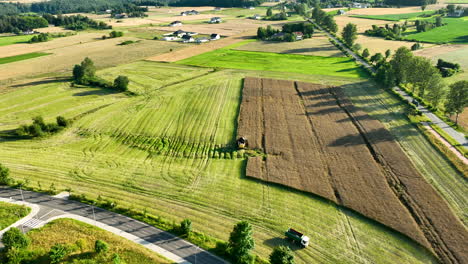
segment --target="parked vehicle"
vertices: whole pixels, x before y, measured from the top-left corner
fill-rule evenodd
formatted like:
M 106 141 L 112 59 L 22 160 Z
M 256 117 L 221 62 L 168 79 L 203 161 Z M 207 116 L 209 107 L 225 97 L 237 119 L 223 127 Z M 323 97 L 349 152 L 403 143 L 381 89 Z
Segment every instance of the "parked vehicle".
M 309 242 L 309 237 L 304 235 L 304 234 L 299 232 L 292 228 L 289 228 L 285 233 L 285 235 L 286 237 L 294 242 L 299 243 L 301 246 L 306 247 L 308 246 Z

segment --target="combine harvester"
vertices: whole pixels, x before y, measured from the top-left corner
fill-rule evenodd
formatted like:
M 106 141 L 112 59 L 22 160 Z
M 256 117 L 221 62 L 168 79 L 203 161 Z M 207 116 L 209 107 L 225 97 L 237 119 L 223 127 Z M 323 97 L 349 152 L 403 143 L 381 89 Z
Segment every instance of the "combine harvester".
M 306 247 L 308 246 L 309 242 L 309 237 L 297 231 L 292 228 L 290 228 L 285 232 L 285 236 L 294 242 L 296 242 L 298 243 L 305 248 Z

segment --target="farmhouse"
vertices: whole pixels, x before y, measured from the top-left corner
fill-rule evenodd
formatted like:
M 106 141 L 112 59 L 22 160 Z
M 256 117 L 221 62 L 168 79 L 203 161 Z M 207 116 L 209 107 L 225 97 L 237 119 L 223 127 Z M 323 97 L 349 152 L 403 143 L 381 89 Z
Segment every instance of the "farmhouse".
M 201 43 L 204 43 L 210 41 L 208 38 L 204 37 L 200 38 L 198 38 L 194 41 L 199 44 Z
M 351 4 L 351 7 L 356 8 L 368 8 L 369 6 L 369 5 L 365 3 L 361 3 L 355 2 Z
M 211 24 L 217 23 L 221 23 L 222 21 L 221 17 L 212 17 L 209 22 Z
M 252 16 L 252 19 L 259 20 L 262 18 L 259 14 L 254 14 L 256 15 Z
M 221 8 L 219 7 L 215 7 L 214 11 L 221 11 Z
M 340 15 L 345 15 L 346 13 L 346 11 L 342 9 L 338 10 L 337 14 Z
M 210 39 L 213 40 L 218 40 L 222 37 L 218 34 L 216 33 L 212 33 L 214 34 L 211 34 Z
M 31 35 L 37 33 L 35 31 L 31 30 L 26 30 L 21 33 L 24 35 Z
M 124 13 L 120 13 L 122 14 L 116 14 L 113 16 L 117 19 L 127 18 L 126 17 L 128 16 Z
M 295 36 L 296 40 L 302 40 L 304 36 L 305 35 L 301 32 L 293 32 L 294 36 Z
M 280 32 L 278 33 L 277 33 L 273 35 L 272 35 L 271 39 L 283 39 L 285 37 L 285 33 L 281 32 Z
M 172 41 L 179 40 L 179 37 L 175 36 L 166 36 L 162 38 L 162 40 L 167 41 Z
M 185 43 L 194 42 L 194 39 L 191 35 L 187 34 L 183 36 L 182 37 L 182 41 Z
M 180 13 L 181 16 L 194 15 L 198 15 L 199 13 L 199 12 L 195 10 L 190 10 L 192 11 L 184 11 Z
M 181 21 L 174 21 L 170 23 L 169 26 L 173 27 L 178 26 L 182 26 L 183 25 Z

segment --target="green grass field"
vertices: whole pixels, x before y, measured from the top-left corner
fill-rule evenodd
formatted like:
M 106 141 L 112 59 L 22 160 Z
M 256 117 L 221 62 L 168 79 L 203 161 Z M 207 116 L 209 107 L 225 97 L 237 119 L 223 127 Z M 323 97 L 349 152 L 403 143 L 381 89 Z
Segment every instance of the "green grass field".
M 31 244 L 29 248 L 33 253 L 27 256 L 28 263 L 45 264 L 51 263 L 47 256 L 51 247 L 57 243 L 70 245 L 72 251 L 61 263 L 74 263 L 79 259 L 83 263 L 114 263 L 111 260 L 114 253 L 118 253 L 123 263 L 132 264 L 139 264 L 143 263 L 154 264 L 168 264 L 172 262 L 137 244 L 106 231 L 76 220 L 68 219 L 58 219 L 47 224 L 41 228 L 33 230 L 27 234 L 31 239 Z M 109 251 L 101 256 L 94 253 L 94 242 L 99 239 L 106 242 L 109 246 Z M 84 241 L 83 252 L 74 244 L 79 240 Z M 88 259 L 91 262 L 83 262 Z
M 15 56 L 0 58 L 0 65 L 14 62 L 19 61 L 26 60 L 43 56 L 50 55 L 49 53 L 37 52 L 33 52 L 35 53 L 31 53 L 23 54 Z
M 30 212 L 30 208 L 18 205 L 6 203 L 4 202 L 0 202 L 0 230 L 2 230 L 19 220 L 24 217 Z
M 0 38 L 0 46 L 4 46 L 9 45 L 21 43 L 26 43 L 33 37 L 29 35 L 22 35 L 20 36 L 1 37 Z
M 290 72 L 306 74 L 327 75 L 345 77 L 352 77 L 357 78 L 366 76 L 366 73 L 349 58 L 311 56 L 305 55 L 283 54 L 234 50 L 228 48 L 224 48 L 185 59 L 176 63 L 180 64 L 209 67 L 229 68 L 266 71 Z
M 468 20 L 461 18 L 443 18 L 443 23 L 447 23 L 447 25 L 441 27 L 435 28 L 426 32 L 416 33 L 418 32 L 410 32 L 404 35 L 405 39 L 425 42 L 436 43 L 445 43 L 464 44 L 468 44 Z
M 422 11 L 424 12 L 419 12 L 402 14 L 398 14 L 378 15 L 351 15 L 351 17 L 361 18 L 379 20 L 395 21 L 406 20 L 417 19 L 419 15 L 427 14 L 431 14 L 435 12 L 433 11 Z
M 361 106 L 370 107 L 371 113 L 385 121 L 399 140 L 417 146 L 411 151 L 413 160 L 423 159 L 417 165 L 443 190 L 450 190 L 446 195 L 452 206 L 462 212 L 467 207 L 462 185 L 451 189 L 460 176 L 448 164 L 403 117 L 401 106 L 397 101 L 364 79 L 337 76 L 245 70 L 220 69 L 216 70 L 153 62 L 140 62 L 103 70 L 97 74 L 104 77 L 117 73 L 130 76 L 130 90 L 140 92 L 141 96 L 127 97 L 90 88 L 71 88 L 66 82 L 49 83 L 4 91 L 0 99 L 0 130 L 5 133 L 39 113 L 48 121 L 60 113 L 68 117 L 74 117 L 80 112 L 87 114 L 76 120 L 72 127 L 61 133 L 41 140 L 8 140 L 0 142 L 0 161 L 11 169 L 14 179 L 33 179 L 30 185 L 47 187 L 53 182 L 57 188 L 71 187 L 74 193 L 83 193 L 96 199 L 97 195 L 117 201 L 119 205 L 148 212 L 178 222 L 184 218 L 191 218 L 195 229 L 217 238 L 226 240 L 233 225 L 241 219 L 253 223 L 256 243 L 255 253 L 267 258 L 272 246 L 286 243 L 283 237 L 284 230 L 292 226 L 304 232 L 312 238 L 311 246 L 301 250 L 295 249 L 296 263 L 437 263 L 432 255 L 405 237 L 354 213 L 315 196 L 275 185 L 246 179 L 243 173 L 247 161 L 233 147 L 243 77 L 252 76 L 298 80 L 344 86 Z M 395 106 L 389 109 L 383 107 L 387 103 Z

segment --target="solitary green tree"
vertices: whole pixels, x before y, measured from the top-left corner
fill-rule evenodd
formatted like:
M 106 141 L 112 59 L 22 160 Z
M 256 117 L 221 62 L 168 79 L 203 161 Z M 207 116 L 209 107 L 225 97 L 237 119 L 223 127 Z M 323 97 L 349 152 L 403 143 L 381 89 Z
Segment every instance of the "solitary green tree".
M 7 185 L 9 184 L 11 180 L 9 176 L 9 169 L 0 163 L 0 185 Z
M 190 219 L 185 219 L 181 221 L 180 228 L 181 232 L 186 235 L 189 235 L 191 231 L 192 225 L 192 223 Z
M 243 264 L 250 263 L 251 259 L 250 255 L 250 251 L 254 248 L 255 244 L 252 235 L 252 227 L 247 221 L 242 221 L 234 226 L 233 230 L 230 235 L 228 246 L 228 251 L 230 254 L 232 259 L 238 264 Z
M 370 61 L 376 63 L 376 64 L 380 62 L 384 59 L 384 57 L 381 53 L 377 53 L 373 55 L 370 59 Z
M 81 63 L 80 65 L 75 65 L 73 69 L 73 78 L 76 83 L 81 84 L 85 84 L 90 80 L 94 78 L 95 76 L 96 69 L 93 62 L 90 58 L 86 57 Z
M 366 58 L 370 56 L 370 53 L 368 49 L 366 48 L 365 48 L 362 53 L 362 55 L 365 59 Z
M 22 249 L 26 248 L 30 243 L 30 242 L 29 238 L 24 235 L 18 228 L 13 227 L 4 233 L 2 240 L 1 240 L 7 250 L 12 249 L 10 248 Z
M 389 49 L 387 49 L 385 53 L 385 58 L 389 58 L 391 55 L 391 50 Z
M 354 43 L 357 38 L 357 28 L 355 24 L 349 23 L 344 27 L 342 34 L 342 36 L 345 42 L 348 46 L 352 47 Z
M 66 256 L 69 252 L 68 248 L 65 245 L 61 244 L 56 244 L 50 249 L 49 253 L 49 257 L 51 261 L 50 263 L 53 264 L 58 263 L 66 257 Z
M 127 91 L 128 89 L 129 80 L 128 77 L 124 76 L 118 76 L 114 81 L 114 87 L 116 90 L 123 91 Z
M 290 248 L 285 246 L 281 246 L 274 248 L 274 249 L 272 253 L 271 253 L 269 258 L 271 264 L 295 264 L 294 257 Z
M 455 124 L 458 124 L 458 118 L 459 114 L 463 112 L 464 108 L 468 106 L 468 81 L 464 80 L 465 81 L 459 81 L 450 85 L 450 89 L 448 93 L 447 98 L 445 105 L 445 109 L 448 114 L 456 114 Z
M 272 8 L 268 8 L 266 14 L 267 17 L 271 17 L 273 14 Z

